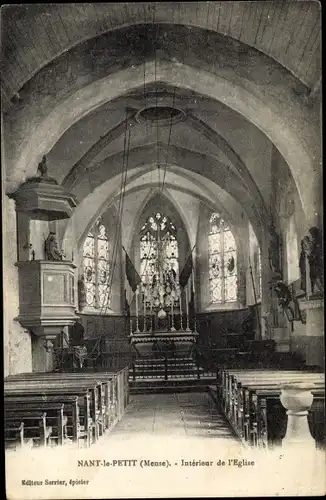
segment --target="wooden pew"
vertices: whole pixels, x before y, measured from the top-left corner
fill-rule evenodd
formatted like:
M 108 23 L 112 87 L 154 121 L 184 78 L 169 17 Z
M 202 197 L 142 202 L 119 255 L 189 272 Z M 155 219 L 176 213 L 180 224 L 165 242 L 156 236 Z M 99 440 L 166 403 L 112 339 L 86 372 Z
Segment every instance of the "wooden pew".
M 91 399 L 91 395 L 89 388 L 81 387 L 58 387 L 60 386 L 45 387 L 33 386 L 29 384 L 18 387 L 14 385 L 8 386 L 6 383 L 4 391 L 6 397 L 8 395 L 20 397 L 28 396 L 39 396 L 45 398 L 56 396 L 61 397 L 63 402 L 66 396 L 77 396 L 79 403 L 79 428 L 77 435 L 84 438 L 88 447 L 94 439 L 96 441 L 98 437 L 96 430 L 97 425 L 94 430 L 94 423 L 96 420 L 96 416 L 94 416 L 96 409 Z
M 108 411 L 107 417 L 108 427 L 110 428 L 121 419 L 124 413 L 125 409 L 129 402 L 129 370 L 127 366 L 123 369 L 118 371 L 105 371 L 87 372 L 69 373 L 69 378 L 80 377 L 78 378 L 84 377 L 95 379 L 103 383 L 107 384 L 106 393 L 107 394 L 106 401 L 106 407 Z
M 29 444 L 32 439 L 33 446 L 36 442 L 40 445 L 47 446 L 50 437 L 53 429 L 47 425 L 46 413 L 39 411 L 38 409 L 34 410 L 27 410 L 23 408 L 20 410 L 16 408 L 14 412 L 10 411 L 4 411 L 4 424 L 5 430 L 20 429 L 23 433 L 21 438 L 22 440 L 22 444 L 28 440 Z
M 257 370 L 239 371 L 231 370 L 225 372 L 221 385 L 218 382 L 218 395 L 222 403 L 222 407 L 225 414 L 227 414 L 229 418 L 232 418 L 232 413 L 237 402 L 235 394 L 235 388 L 238 382 L 246 381 L 253 382 L 260 379 L 275 381 L 277 377 L 280 379 L 280 383 L 297 379 L 298 380 L 314 380 L 318 381 L 323 380 L 322 374 L 311 373 L 299 371 L 275 371 L 269 370 L 265 371 Z
M 90 372 L 86 371 L 68 373 L 64 373 L 65 377 L 69 377 L 69 379 L 81 379 L 84 377 L 88 379 L 93 379 L 101 382 L 102 383 L 108 384 L 105 390 L 107 395 L 105 407 L 110 410 L 108 418 L 109 426 L 112 426 L 122 418 L 125 409 L 129 402 L 129 368 L 126 367 L 118 371 L 102 371 Z
M 107 427 L 108 428 L 114 423 L 117 403 L 116 400 L 116 381 L 114 372 L 106 373 L 100 373 L 68 372 L 64 373 L 60 372 L 47 372 L 43 373 L 29 373 L 16 375 L 7 379 L 11 382 L 27 382 L 40 380 L 43 384 L 45 381 L 48 386 L 63 379 L 64 378 L 66 387 L 68 382 L 74 386 L 75 380 L 79 385 L 83 381 L 99 384 L 98 403 L 98 411 L 99 413 L 97 419 L 99 426 L 99 434 L 102 435 Z
M 265 375 L 264 373 L 256 374 L 243 375 L 232 378 L 232 385 L 228 392 L 226 413 L 233 426 L 242 438 L 248 439 L 248 427 L 255 435 L 255 430 L 252 429 L 250 420 L 251 418 L 251 409 L 252 400 L 249 401 L 248 388 L 253 393 L 256 389 L 271 388 L 278 388 L 281 393 L 280 387 L 285 381 L 305 381 L 309 380 L 315 385 L 322 387 L 324 384 L 320 377 L 315 378 L 312 374 L 309 377 L 293 373 L 287 375 L 285 379 L 283 374 L 276 373 Z M 257 422 L 254 420 L 253 426 Z
M 106 411 L 105 404 L 105 388 L 102 383 L 94 377 L 86 377 L 78 376 L 78 374 L 47 372 L 42 373 L 33 373 L 19 374 L 13 377 L 7 377 L 5 380 L 5 384 L 20 384 L 20 388 L 24 384 L 30 386 L 31 383 L 40 385 L 38 387 L 55 387 L 63 383 L 65 388 L 78 387 L 86 388 L 86 385 L 91 394 L 91 417 L 95 426 L 94 430 L 95 436 L 95 440 L 97 440 L 99 436 L 103 434 L 105 427 L 105 415 Z
M 91 372 L 54 372 L 32 373 L 17 374 L 6 378 L 7 382 L 28 384 L 31 380 L 34 382 L 40 380 L 43 388 L 44 382 L 48 387 L 50 382 L 52 384 L 59 381 L 64 378 L 65 388 L 68 382 L 73 384 L 75 380 L 81 383 L 83 379 L 87 382 L 92 381 L 102 385 L 102 391 L 99 392 L 99 401 L 102 401 L 102 406 L 99 402 L 99 414 L 98 421 L 101 425 L 100 432 L 102 434 L 105 428 L 111 428 L 116 422 L 120 420 L 129 401 L 129 371 L 127 367 L 117 372 L 109 371 Z
M 273 382 L 279 379 L 280 384 L 286 381 L 291 381 L 295 380 L 302 381 L 302 380 L 314 382 L 323 382 L 323 378 L 319 375 L 309 373 L 305 374 L 294 372 L 289 372 L 285 373 L 279 372 L 272 372 L 267 373 L 263 372 L 252 372 L 244 374 L 239 374 L 232 372 L 229 376 L 226 382 L 226 394 L 229 402 L 235 399 L 235 392 L 238 384 L 249 382 L 250 383 L 260 383 L 260 381 Z
M 323 374 L 314 372 L 310 373 L 302 370 L 283 371 L 263 370 L 236 370 L 230 369 L 218 374 L 217 395 L 221 407 L 233 428 L 240 438 L 256 446 L 260 445 L 265 446 L 269 438 L 268 413 L 267 404 L 271 405 L 270 401 L 274 398 L 273 408 L 281 408 L 281 412 L 284 414 L 279 398 L 281 387 L 285 382 L 310 381 L 314 387 L 313 393 L 316 399 L 324 398 L 324 378 Z M 267 403 L 265 395 L 269 398 Z M 314 412 L 315 404 L 312 409 Z
M 4 439 L 6 448 L 11 448 L 15 449 L 24 447 L 25 442 L 24 437 L 24 422 L 20 422 L 18 426 L 16 422 L 7 421 L 6 425 L 4 427 Z
M 63 444 L 66 437 L 66 432 L 67 418 L 64 414 L 64 404 L 60 403 L 43 403 L 41 409 L 39 404 L 34 402 L 21 402 L 23 401 L 16 402 L 5 400 L 4 403 L 4 415 L 18 415 L 31 414 L 31 412 L 37 412 L 41 411 L 46 414 L 47 426 L 50 426 L 52 430 L 51 435 L 51 440 L 53 439 L 57 440 L 59 445 Z
M 21 404 L 29 404 L 36 405 L 40 410 L 45 411 L 48 403 L 60 403 L 64 405 L 64 414 L 67 418 L 66 429 L 66 438 L 76 442 L 84 437 L 80 432 L 79 411 L 80 411 L 79 404 L 79 398 L 75 395 L 70 396 L 68 395 L 53 395 L 49 394 L 41 396 L 23 393 L 18 396 L 5 394 L 4 399 L 4 403 L 5 407 L 14 404 L 18 405 Z

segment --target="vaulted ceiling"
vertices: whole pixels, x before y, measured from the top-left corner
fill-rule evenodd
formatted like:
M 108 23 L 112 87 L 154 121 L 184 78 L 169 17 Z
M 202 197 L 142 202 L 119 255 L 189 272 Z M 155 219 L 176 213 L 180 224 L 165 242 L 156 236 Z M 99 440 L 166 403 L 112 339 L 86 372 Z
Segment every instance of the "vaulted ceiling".
M 310 139 L 316 137 L 313 125 L 318 120 L 302 97 L 317 93 L 320 77 L 320 8 L 318 2 L 293 1 L 223 2 L 163 2 L 104 4 L 50 4 L 6 6 L 2 12 L 2 74 L 6 170 L 9 192 L 27 177 L 35 173 L 38 161 L 46 154 L 50 173 L 81 201 L 76 211 L 77 234 L 81 236 L 87 225 L 109 202 L 114 203 L 122 193 L 131 200 L 137 190 L 146 196 L 160 185 L 176 201 L 183 194 L 217 207 L 239 222 L 244 211 L 257 228 L 259 221 L 268 225 L 273 147 L 283 147 L 281 153 L 300 160 L 302 184 L 306 183 L 305 163 Z M 127 162 L 129 171 L 123 184 L 121 173 Z M 160 120 L 154 115 L 159 107 Z M 312 191 L 314 180 L 309 179 Z
M 5 97 L 10 100 L 37 71 L 57 57 L 83 41 L 115 29 L 134 24 L 165 23 L 193 26 L 216 32 L 240 41 L 270 56 L 290 71 L 311 89 L 320 78 L 321 58 L 321 7 L 319 2 L 290 0 L 292 1 L 194 2 L 185 3 L 173 2 L 105 3 L 17 5 L 3 8 L 2 21 L 5 30 L 2 36 L 3 63 L 2 70 L 2 83 Z

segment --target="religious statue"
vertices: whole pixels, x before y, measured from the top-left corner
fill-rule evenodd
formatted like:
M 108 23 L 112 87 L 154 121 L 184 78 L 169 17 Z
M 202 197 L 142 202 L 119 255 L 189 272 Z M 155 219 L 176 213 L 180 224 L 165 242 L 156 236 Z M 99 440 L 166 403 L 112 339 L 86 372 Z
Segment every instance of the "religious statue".
M 29 180 L 33 182 L 42 183 L 53 184 L 58 185 L 58 182 L 54 178 L 49 176 L 48 173 L 48 168 L 47 163 L 46 156 L 44 155 L 39 163 L 37 167 L 37 175 L 33 177 L 32 176 Z
M 308 256 L 308 259 L 310 267 L 310 277 L 311 281 L 312 293 L 317 292 L 323 292 L 323 266 L 322 251 L 323 253 L 322 244 L 322 238 L 321 231 L 316 227 L 312 227 L 309 231 L 311 241 L 312 245 L 310 256 Z
M 305 236 L 301 241 L 301 251 L 299 261 L 300 276 L 301 278 L 300 288 L 305 292 L 307 291 L 306 281 L 307 277 L 306 261 L 308 253 L 309 252 L 310 254 L 310 249 L 311 245 L 310 240 L 308 236 Z
M 83 274 L 79 279 L 78 282 L 78 302 L 79 310 L 82 311 L 85 307 L 87 303 L 86 298 L 86 294 L 85 279 Z
M 273 283 L 272 282 L 272 287 L 276 294 L 278 301 L 279 305 L 281 306 L 289 321 L 292 322 L 294 321 L 294 312 L 292 307 L 291 302 L 293 302 L 293 298 L 290 288 L 281 280 L 279 280 Z
M 323 293 L 324 288 L 323 283 L 323 272 L 322 249 L 322 239 L 321 232 L 316 226 L 309 229 L 309 234 L 304 237 L 301 242 L 301 251 L 299 263 L 301 278 L 301 289 L 307 292 L 306 282 L 307 278 L 307 274 L 306 263 L 309 262 L 309 276 L 311 288 L 311 293 L 313 294 L 317 292 Z
M 275 229 L 273 224 L 270 229 L 271 234 L 271 238 L 268 252 L 269 256 L 269 261 L 270 267 L 273 273 L 277 276 L 281 277 L 282 275 L 280 256 L 281 246 L 281 242 L 280 237 Z
M 46 156 L 43 156 L 41 161 L 38 165 L 37 172 L 38 173 L 40 177 L 47 177 L 47 169 L 46 160 Z
M 54 232 L 50 232 L 46 240 L 45 241 L 44 246 L 45 260 L 56 261 L 62 260 L 63 256 L 61 252 L 59 251 L 58 246 Z

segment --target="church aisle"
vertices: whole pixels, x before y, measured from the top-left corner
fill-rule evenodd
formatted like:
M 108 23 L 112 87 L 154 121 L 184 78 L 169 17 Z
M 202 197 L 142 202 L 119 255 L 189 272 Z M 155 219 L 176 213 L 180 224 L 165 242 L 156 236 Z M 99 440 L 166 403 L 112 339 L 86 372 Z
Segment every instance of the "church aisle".
M 207 392 L 183 393 L 132 395 L 127 411 L 122 419 L 107 437 L 107 439 L 123 439 L 131 435 L 145 435 L 148 439 L 152 437 L 201 438 L 217 438 L 222 441 L 237 442 L 228 425 L 217 410 L 213 401 Z

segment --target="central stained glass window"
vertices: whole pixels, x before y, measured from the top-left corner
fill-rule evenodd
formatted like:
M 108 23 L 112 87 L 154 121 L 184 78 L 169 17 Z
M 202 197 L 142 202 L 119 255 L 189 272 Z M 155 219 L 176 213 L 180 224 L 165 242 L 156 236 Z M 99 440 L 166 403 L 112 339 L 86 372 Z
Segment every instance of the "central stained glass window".
M 237 302 L 237 253 L 235 240 L 233 235 L 227 224 L 218 213 L 212 213 L 209 222 L 208 247 L 209 259 L 209 272 L 210 294 L 210 299 L 212 303 L 222 304 L 228 302 Z
M 160 304 L 164 306 L 170 306 L 172 299 L 176 304 L 179 299 L 178 297 L 179 287 L 178 283 L 179 279 L 179 257 L 177 237 L 177 230 L 170 218 L 159 212 L 156 212 L 147 219 L 140 232 L 140 273 L 145 300 L 149 303 L 151 301 L 154 307 Z

